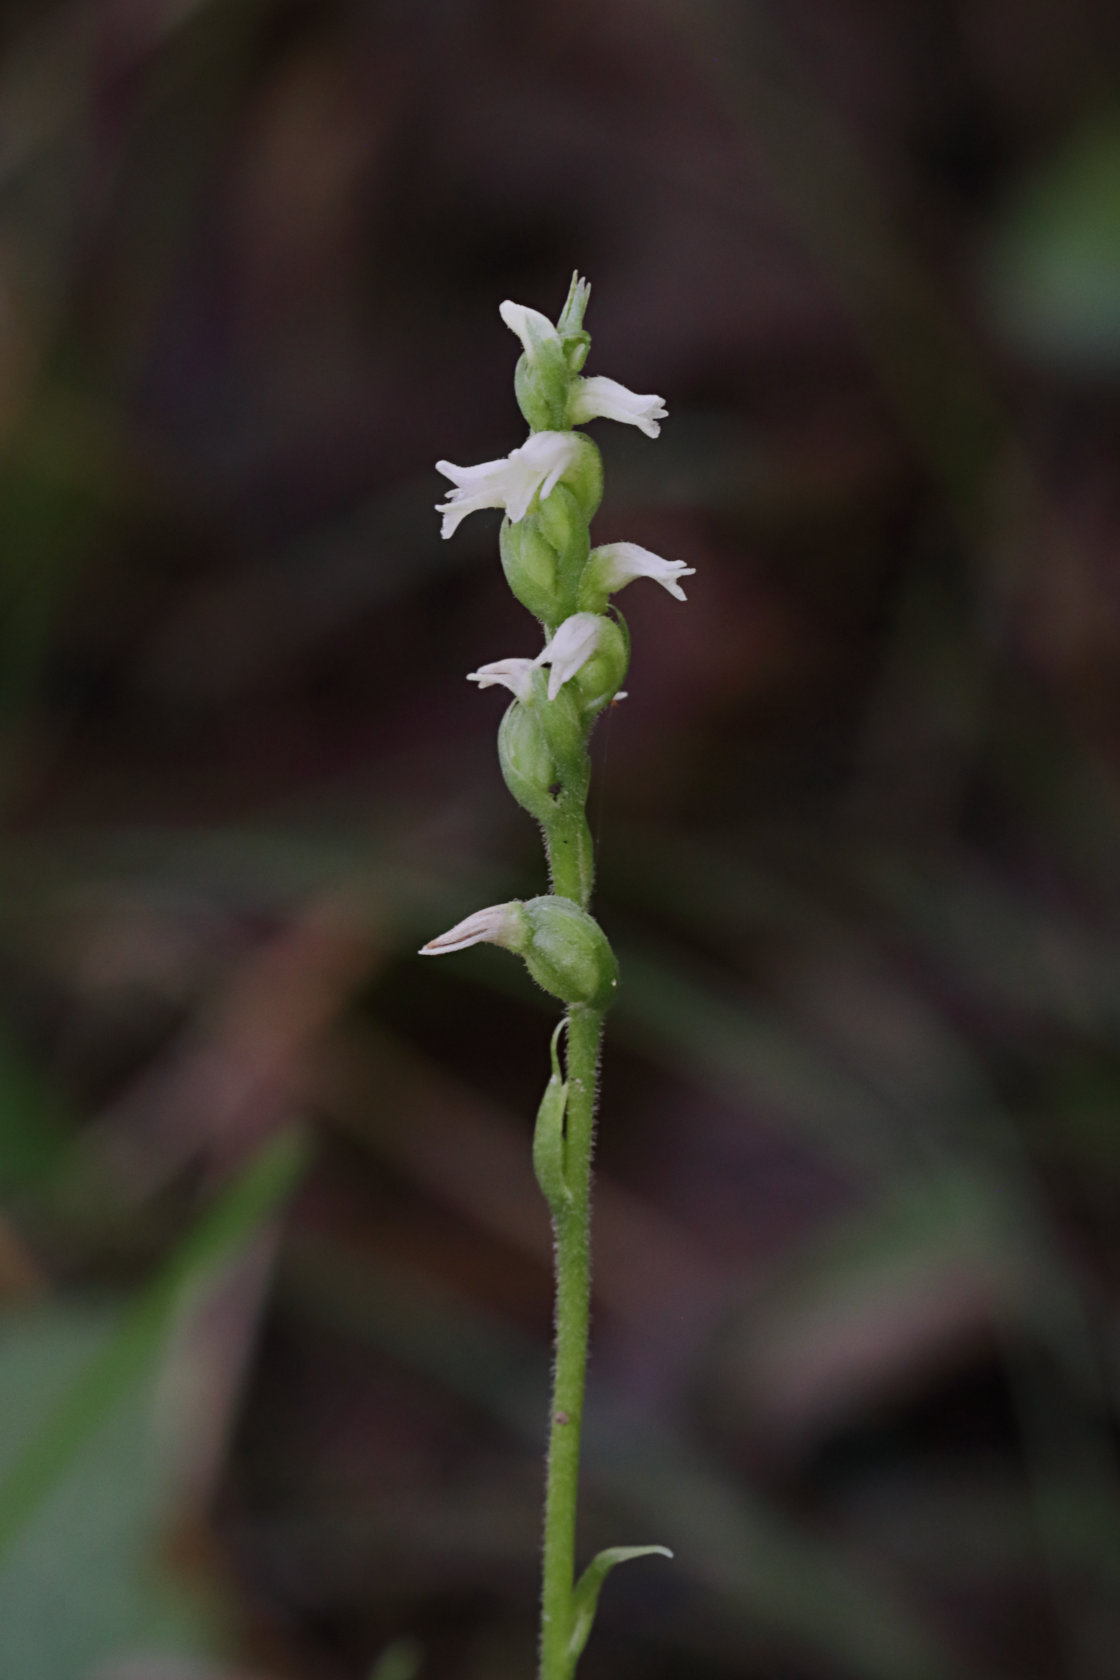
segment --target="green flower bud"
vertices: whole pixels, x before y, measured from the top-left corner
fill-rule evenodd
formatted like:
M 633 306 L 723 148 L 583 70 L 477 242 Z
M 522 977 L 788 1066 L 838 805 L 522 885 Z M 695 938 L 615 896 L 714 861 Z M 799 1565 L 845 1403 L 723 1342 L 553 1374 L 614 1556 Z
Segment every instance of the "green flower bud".
M 585 512 L 576 493 L 562 480 L 549 497 L 539 504 L 538 529 L 557 555 L 557 589 L 555 615 L 544 620 L 550 627 L 559 623 L 575 609 L 582 577 L 590 556 L 589 516 Z
M 506 300 L 500 307 L 501 318 L 521 340 L 524 350 L 515 370 L 515 394 L 524 417 L 534 431 L 562 430 L 571 375 L 562 340 L 553 324 L 538 311 Z
M 537 707 L 515 700 L 505 712 L 498 730 L 498 749 L 501 768 L 507 787 L 517 802 L 541 823 L 550 824 L 556 816 L 556 800 L 550 790 L 561 783 L 560 772 L 549 746 Z
M 543 896 L 525 902 L 523 907 L 529 932 L 528 942 L 521 952 L 531 975 L 545 991 L 569 1004 L 586 1004 L 599 1009 L 607 1008 L 617 992 L 618 968 L 612 949 L 597 922 L 571 900 L 556 896 Z
M 515 597 L 537 618 L 547 623 L 552 621 L 559 610 L 559 554 L 542 532 L 539 515 L 529 515 L 515 524 L 507 518 L 502 521 L 499 539 L 501 561 L 508 584 Z M 559 493 L 559 485 L 541 506 L 547 508 Z
M 525 607 L 548 626 L 555 626 L 573 610 L 590 552 L 589 524 L 573 491 L 560 481 L 546 498 L 538 502 L 536 509 L 516 523 L 504 519 L 500 532 L 500 552 L 503 569 L 512 592 Z

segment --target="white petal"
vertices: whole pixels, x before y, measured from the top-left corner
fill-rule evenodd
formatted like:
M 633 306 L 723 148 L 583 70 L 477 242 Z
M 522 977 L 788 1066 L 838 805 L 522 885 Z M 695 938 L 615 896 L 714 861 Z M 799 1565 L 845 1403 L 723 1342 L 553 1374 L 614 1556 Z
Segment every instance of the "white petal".
M 523 940 L 524 930 L 524 913 L 518 900 L 500 905 L 489 907 L 474 913 L 422 947 L 419 954 L 432 956 L 452 953 L 482 942 L 488 942 L 516 950 Z
M 440 534 L 446 539 L 452 535 L 462 520 L 471 512 L 491 507 L 504 508 L 509 458 L 503 458 L 469 467 L 460 467 L 444 459 L 436 463 L 437 469 L 452 481 L 457 487 L 449 493 L 447 501 L 436 506 L 444 516 Z
M 525 702 L 530 698 L 533 672 L 536 667 L 536 661 L 520 657 L 512 657 L 484 665 L 474 672 L 468 674 L 467 680 L 477 682 L 481 690 L 498 685 L 505 686 L 520 702 Z
M 577 673 L 596 650 L 599 637 L 600 618 L 595 613 L 582 612 L 571 616 L 562 623 L 535 661 L 537 665 L 551 664 L 548 688 L 548 699 L 553 700 L 565 682 Z
M 615 592 L 640 577 L 648 577 L 659 583 L 678 600 L 687 600 L 678 580 L 685 576 L 695 575 L 695 570 L 679 560 L 666 560 L 638 544 L 625 542 L 601 545 L 592 552 L 591 561 L 596 569 L 595 575 L 607 592 Z
M 539 490 L 542 500 L 547 499 L 565 470 L 571 466 L 578 455 L 580 446 L 578 438 L 572 432 L 542 431 L 531 435 L 524 445 L 512 453 L 510 461 L 516 460 L 516 485 L 506 499 L 506 510 L 514 524 L 524 517 L 534 496 Z
M 456 484 L 444 504 L 437 504 L 437 510 L 443 514 L 442 536 L 446 538 L 453 534 L 461 520 L 475 510 L 503 506 L 515 523 L 523 519 L 537 491 L 546 499 L 563 473 L 574 461 L 580 449 L 580 439 L 572 432 L 542 431 L 531 435 L 527 441 L 504 458 L 469 467 L 460 467 L 448 461 L 437 462 L 437 469 Z
M 569 398 L 568 419 L 576 426 L 599 416 L 638 426 L 647 436 L 658 437 L 660 429 L 659 421 L 667 417 L 667 409 L 662 398 L 654 394 L 638 395 L 618 382 L 603 376 L 578 379 L 573 385 Z
M 536 363 L 541 359 L 542 351 L 547 355 L 550 347 L 558 357 L 561 352 L 560 338 L 554 325 L 540 312 L 507 300 L 500 305 L 500 314 L 503 321 L 519 338 L 530 361 Z

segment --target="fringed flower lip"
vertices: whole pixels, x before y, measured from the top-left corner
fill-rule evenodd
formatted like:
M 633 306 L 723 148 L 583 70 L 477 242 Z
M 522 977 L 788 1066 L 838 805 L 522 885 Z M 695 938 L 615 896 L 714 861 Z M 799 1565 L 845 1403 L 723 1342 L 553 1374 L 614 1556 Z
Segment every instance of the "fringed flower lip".
M 695 568 L 687 566 L 682 560 L 668 560 L 635 543 L 623 541 L 600 546 L 592 551 L 588 569 L 597 585 L 608 593 L 615 593 L 637 578 L 647 577 L 658 583 L 679 601 L 686 601 L 686 595 L 678 579 L 695 574 Z
M 440 535 L 448 539 L 468 513 L 487 508 L 504 508 L 514 523 L 523 519 L 535 495 L 547 498 L 564 472 L 574 464 L 584 442 L 572 432 L 541 431 L 535 433 L 506 457 L 463 468 L 445 460 L 437 462 L 437 470 L 449 478 L 456 487 L 436 509 L 444 516 Z
M 571 425 L 580 425 L 599 417 L 637 426 L 647 437 L 656 438 L 660 433 L 660 420 L 667 418 L 668 411 L 663 399 L 655 394 L 637 394 L 615 380 L 602 376 L 573 379 L 569 395 L 567 417 Z
M 603 619 L 590 611 L 568 616 L 535 659 L 511 657 L 491 662 L 468 674 L 467 680 L 477 682 L 481 689 L 498 685 L 506 687 L 520 702 L 527 703 L 531 698 L 533 672 L 543 666 L 549 666 L 548 700 L 554 700 L 562 686 L 581 669 L 597 649 Z

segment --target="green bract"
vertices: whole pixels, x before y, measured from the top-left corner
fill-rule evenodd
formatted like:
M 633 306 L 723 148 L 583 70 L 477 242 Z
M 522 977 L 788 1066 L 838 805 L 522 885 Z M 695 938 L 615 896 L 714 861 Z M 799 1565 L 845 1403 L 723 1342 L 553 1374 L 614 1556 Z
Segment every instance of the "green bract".
M 577 904 L 562 896 L 548 895 L 523 902 L 530 940 L 520 952 L 533 978 L 544 989 L 568 1004 L 582 1004 L 605 1010 L 616 994 L 619 980 L 617 961 L 599 924 Z

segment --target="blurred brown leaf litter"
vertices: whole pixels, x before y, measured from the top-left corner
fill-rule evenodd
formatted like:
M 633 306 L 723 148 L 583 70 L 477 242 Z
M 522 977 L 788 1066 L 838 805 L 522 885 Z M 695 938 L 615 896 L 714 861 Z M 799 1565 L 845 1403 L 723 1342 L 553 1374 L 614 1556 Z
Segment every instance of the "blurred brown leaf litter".
M 593 368 L 668 400 L 658 443 L 598 428 L 608 476 L 598 541 L 627 537 L 697 566 L 685 608 L 631 590 L 635 669 L 596 746 L 601 913 L 624 961 L 605 1070 L 584 1546 L 656 1538 L 677 1554 L 608 1584 L 585 1674 L 651 1680 L 1112 1680 L 1118 1636 L 1117 1328 L 1120 1312 L 1117 449 L 1120 444 L 1120 21 L 1104 0 L 797 4 L 458 0 L 73 0 L 0 12 L 0 880 L 0 1394 L 0 1671 L 27 1680 L 494 1680 L 531 1673 L 550 1308 L 548 1231 L 527 1154 L 551 1016 L 494 952 L 423 966 L 415 946 L 479 904 L 538 890 L 535 839 L 499 785 L 491 698 L 466 691 L 464 672 L 522 647 L 485 515 L 439 541 L 435 458 L 492 459 L 520 441 L 503 297 L 555 311 L 574 265 L 592 277 Z

